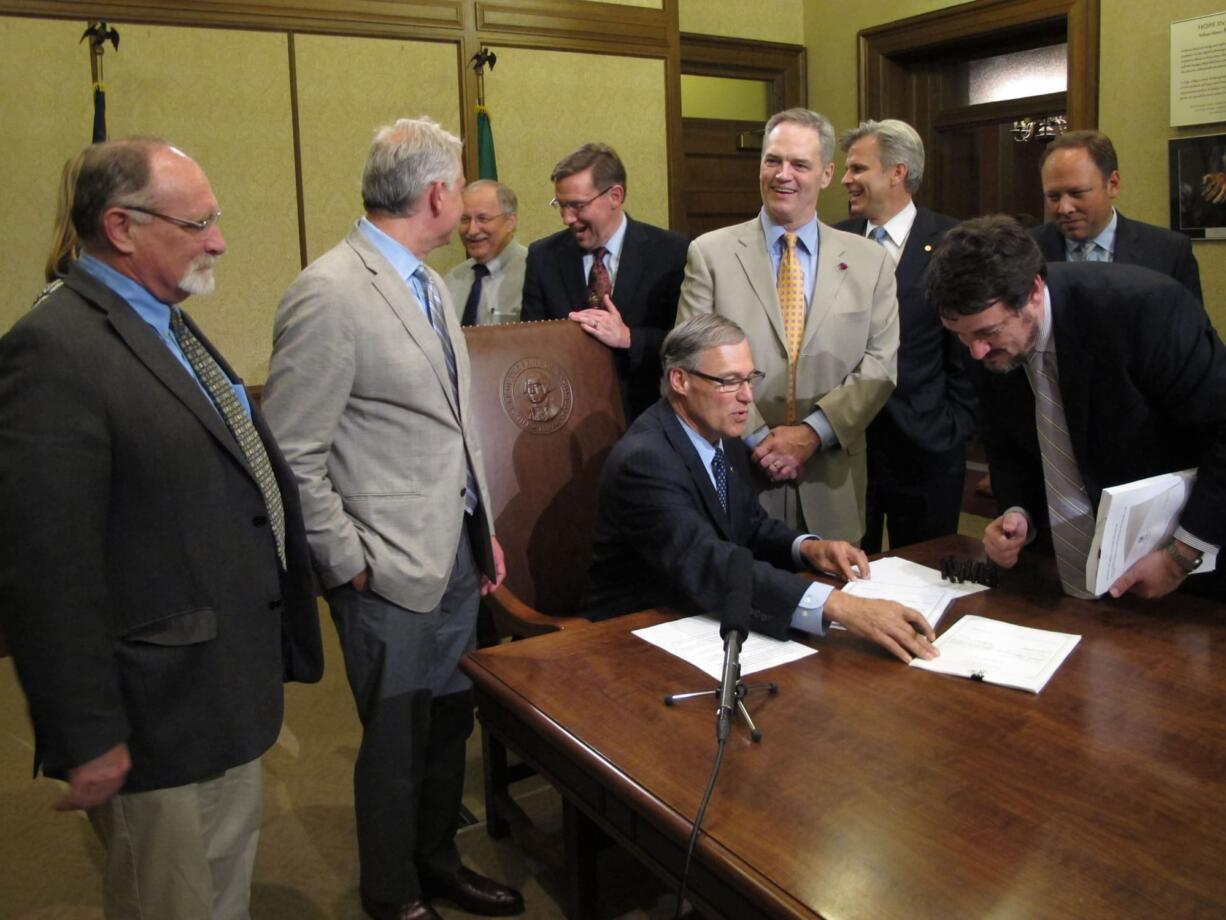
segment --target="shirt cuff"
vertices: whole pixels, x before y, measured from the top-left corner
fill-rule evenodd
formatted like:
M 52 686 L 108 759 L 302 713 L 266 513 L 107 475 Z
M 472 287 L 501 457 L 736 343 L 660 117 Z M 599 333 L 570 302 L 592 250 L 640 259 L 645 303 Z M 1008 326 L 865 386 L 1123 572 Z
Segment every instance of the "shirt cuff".
M 825 603 L 834 587 L 817 582 L 813 582 L 801 598 L 792 616 L 791 627 L 816 636 L 825 636 L 825 627 L 823 611 Z
M 1220 547 L 1196 537 L 1180 526 L 1174 532 L 1173 537 L 1200 551 L 1202 555 L 1201 563 L 1192 574 L 1210 573 L 1216 569 L 1216 558 Z
M 816 432 L 821 440 L 820 450 L 832 449 L 839 446 L 839 441 L 832 426 L 823 410 L 817 408 L 802 421 Z
M 1029 546 L 1037 537 L 1037 533 L 1030 515 L 1022 506 L 1012 506 L 1004 511 L 1001 516 L 1013 512 L 1020 514 L 1024 517 L 1027 523 L 1027 536 L 1023 546 Z
M 820 540 L 820 536 L 813 534 L 801 534 L 792 542 L 791 551 L 794 569 L 798 571 L 812 570 L 803 557 L 800 551 L 801 545 L 808 540 Z
M 760 426 L 752 432 L 746 434 L 742 437 L 742 441 L 750 451 L 754 450 L 770 432 L 769 427 L 765 424 Z

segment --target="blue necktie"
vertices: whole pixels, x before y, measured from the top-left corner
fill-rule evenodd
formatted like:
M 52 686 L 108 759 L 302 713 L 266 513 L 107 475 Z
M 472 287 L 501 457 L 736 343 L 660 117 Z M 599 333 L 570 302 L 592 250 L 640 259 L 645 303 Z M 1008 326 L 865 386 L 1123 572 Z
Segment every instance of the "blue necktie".
M 884 243 L 887 233 L 883 225 L 874 228 L 870 231 L 869 236 L 872 240 L 880 245 L 884 245 Z
M 727 472 L 725 456 L 723 450 L 717 447 L 711 462 L 711 466 L 717 488 L 717 491 L 723 511 L 727 513 L 728 509 Z
M 419 266 L 415 274 L 425 295 L 428 320 L 439 339 L 458 411 L 460 400 L 456 359 L 450 336 L 447 330 L 441 300 L 424 264 Z M 465 496 L 465 511 L 471 515 L 476 509 L 478 501 L 478 492 L 474 473 L 466 459 L 467 477 Z

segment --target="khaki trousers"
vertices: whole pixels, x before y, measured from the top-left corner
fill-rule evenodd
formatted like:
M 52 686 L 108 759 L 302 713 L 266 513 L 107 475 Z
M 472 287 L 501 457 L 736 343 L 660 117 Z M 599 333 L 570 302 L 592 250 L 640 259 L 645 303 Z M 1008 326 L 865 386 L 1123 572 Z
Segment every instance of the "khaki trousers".
M 103 805 L 89 810 L 90 821 L 106 849 L 103 886 L 106 920 L 248 920 L 251 880 L 261 820 L 261 765 L 258 758 L 210 780 L 173 788 L 118 795 Z

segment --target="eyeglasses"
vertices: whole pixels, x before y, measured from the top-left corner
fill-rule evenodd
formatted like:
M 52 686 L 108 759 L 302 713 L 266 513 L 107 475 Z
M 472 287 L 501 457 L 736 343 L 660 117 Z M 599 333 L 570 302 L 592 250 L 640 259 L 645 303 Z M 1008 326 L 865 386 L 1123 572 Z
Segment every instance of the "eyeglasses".
M 590 198 L 582 201 L 571 201 L 565 202 L 561 201 L 555 197 L 550 202 L 550 206 L 562 212 L 569 211 L 577 215 L 580 213 L 596 200 L 609 192 L 618 185 L 614 183 Z
M 763 371 L 755 370 L 745 377 L 735 376 L 721 377 L 710 375 L 694 369 L 686 369 L 687 373 L 716 384 L 716 389 L 723 394 L 739 392 L 743 386 L 748 385 L 751 389 L 765 377 Z
M 139 212 L 165 221 L 187 230 L 201 233 L 207 230 L 218 222 L 222 213 L 219 209 L 202 219 L 194 220 L 176 217 L 138 206 L 121 206 L 125 210 Z
M 491 215 L 479 214 L 471 216 L 466 214 L 462 215 L 459 221 L 460 226 L 466 226 L 470 224 L 484 225 L 488 225 L 496 220 L 507 216 L 507 212 L 501 212 Z

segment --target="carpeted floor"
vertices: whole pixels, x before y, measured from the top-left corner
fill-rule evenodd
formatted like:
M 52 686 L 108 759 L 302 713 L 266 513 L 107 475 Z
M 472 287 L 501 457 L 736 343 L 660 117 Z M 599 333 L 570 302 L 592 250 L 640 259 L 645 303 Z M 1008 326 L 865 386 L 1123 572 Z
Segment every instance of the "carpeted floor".
M 342 669 L 334 631 L 325 612 L 323 617 L 328 669 L 320 685 L 288 687 L 285 725 L 277 744 L 264 758 L 264 816 L 252 896 L 252 916 L 258 920 L 360 920 L 351 776 L 360 731 Z M 31 779 L 32 737 L 11 661 L 0 661 L 0 912 L 2 920 L 101 920 L 98 867 L 102 853 L 83 814 L 53 812 L 60 785 L 47 779 Z M 465 805 L 477 822 L 460 830 L 459 843 L 466 862 L 479 871 L 520 887 L 526 898 L 528 920 L 561 919 L 560 803 L 556 793 L 541 781 L 526 782 L 516 791 L 532 825 L 518 827 L 508 840 L 494 842 L 484 832 L 479 733 L 474 733 L 468 754 Z M 658 881 L 613 847 L 603 853 L 599 867 L 600 911 L 596 920 L 664 920 L 672 915 L 673 898 Z M 963 514 L 960 532 L 980 537 L 988 518 Z M 439 905 L 444 917 L 465 917 L 466 913 Z

